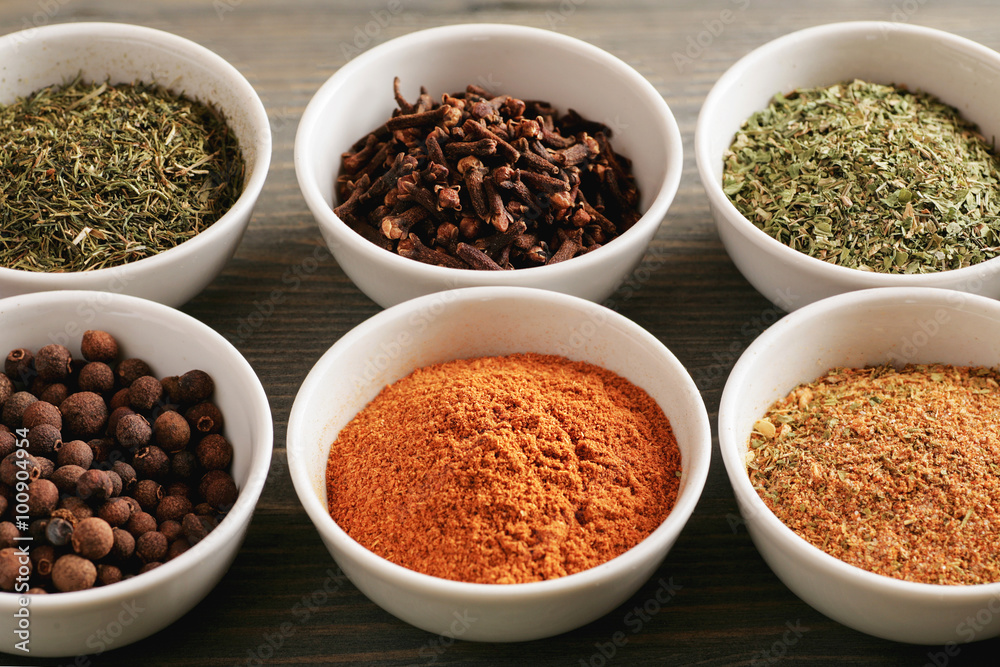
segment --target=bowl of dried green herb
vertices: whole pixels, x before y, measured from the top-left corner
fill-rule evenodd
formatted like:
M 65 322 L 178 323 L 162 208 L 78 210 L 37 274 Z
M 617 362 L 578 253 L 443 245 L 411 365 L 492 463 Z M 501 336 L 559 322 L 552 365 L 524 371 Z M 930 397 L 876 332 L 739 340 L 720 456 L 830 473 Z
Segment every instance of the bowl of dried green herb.
M 912 644 L 956 644 L 1000 636 L 1000 563 L 995 545 L 1000 544 L 1000 473 L 997 468 L 1000 452 L 1000 303 L 991 298 L 950 290 L 905 287 L 860 290 L 817 301 L 783 318 L 752 343 L 734 367 L 721 398 L 718 422 L 720 449 L 740 510 L 754 544 L 778 577 L 799 597 L 834 620 L 871 635 Z
M 362 291 L 383 307 L 435 291 L 467 286 L 510 285 L 551 289 L 598 301 L 608 297 L 641 260 L 676 193 L 683 165 L 680 130 L 662 95 L 640 73 L 615 56 L 586 42 L 550 31 L 515 25 L 472 24 L 437 27 L 396 38 L 356 56 L 319 88 L 303 114 L 295 139 L 295 172 L 306 201 L 339 265 Z
M 178 36 L 145 27 L 110 23 L 77 23 L 42 27 L 0 37 L 0 60 L 4 71 L 0 91 L 0 296 L 59 289 L 90 289 L 137 295 L 170 305 L 180 305 L 202 290 L 223 268 L 241 240 L 267 173 L 271 149 L 270 129 L 265 110 L 253 87 L 234 67 L 212 51 Z
M 700 173 L 722 241 L 734 263 L 753 286 L 782 309 L 792 310 L 827 296 L 858 289 L 893 286 L 929 286 L 1000 297 L 1000 163 L 990 139 L 1000 133 L 1000 111 L 995 99 L 1000 82 L 1000 53 L 959 36 L 920 26 L 877 22 L 851 22 L 808 28 L 765 44 L 735 63 L 717 82 L 706 99 L 698 119 L 695 152 Z

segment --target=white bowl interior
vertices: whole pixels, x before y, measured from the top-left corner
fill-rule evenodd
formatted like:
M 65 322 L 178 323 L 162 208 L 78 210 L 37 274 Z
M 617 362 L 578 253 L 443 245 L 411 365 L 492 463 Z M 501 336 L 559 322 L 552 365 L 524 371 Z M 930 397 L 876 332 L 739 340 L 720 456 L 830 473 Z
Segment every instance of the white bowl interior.
M 882 286 L 936 286 L 1000 297 L 1000 259 L 963 269 L 923 275 L 894 275 L 864 272 L 822 262 L 790 248 L 768 236 L 743 217 L 722 191 L 723 156 L 743 122 L 756 112 L 767 107 L 775 93 L 788 93 L 798 88 L 824 86 L 855 79 L 907 86 L 934 94 L 978 125 L 986 138 L 1000 134 L 1000 106 L 996 105 L 995 92 L 1000 83 L 1000 54 L 964 38 L 926 27 L 882 22 L 852 22 L 820 26 L 792 33 L 759 47 L 732 66 L 713 87 L 702 108 L 696 130 L 696 154 L 700 174 L 727 251 L 750 282 L 777 306 L 790 310 L 843 291 Z
M 859 367 L 883 363 L 941 363 L 995 367 L 1000 361 L 1000 302 L 956 291 L 927 288 L 880 288 L 831 297 L 787 316 L 755 340 L 737 362 L 727 382 L 719 410 L 719 439 L 723 458 L 740 508 L 755 543 L 774 571 L 804 601 L 843 624 L 883 638 L 913 643 L 939 643 L 969 641 L 960 624 L 1000 594 L 1000 583 L 975 586 L 939 586 L 902 581 L 867 572 L 829 556 L 797 536 L 770 512 L 751 486 L 744 461 L 753 424 L 770 406 L 802 382 L 810 382 L 836 366 Z M 992 618 L 976 639 L 1000 635 L 1000 618 Z
M 114 268 L 72 273 L 41 273 L 0 268 L 0 296 L 50 289 L 97 289 L 138 295 L 171 305 L 184 303 L 205 286 L 231 257 L 241 237 L 267 174 L 271 150 L 270 128 L 265 109 L 251 84 L 231 65 L 210 50 L 178 36 L 151 28 L 113 23 L 70 23 L 43 27 L 0 37 L 0 103 L 8 104 L 45 86 L 69 82 L 80 73 L 86 81 L 135 82 L 156 83 L 219 109 L 238 140 L 245 164 L 245 190 L 232 208 L 213 225 L 185 243 L 154 256 Z M 155 270 L 172 271 L 177 280 L 167 281 L 147 273 Z
M 318 361 L 297 394 L 289 423 L 287 453 L 297 494 L 334 557 L 359 588 L 387 610 L 414 625 L 438 633 L 448 630 L 454 612 L 469 608 L 480 621 L 463 636 L 464 640 L 517 641 L 547 636 L 577 627 L 613 609 L 642 585 L 660 563 L 695 506 L 707 475 L 710 457 L 710 432 L 703 402 L 691 378 L 676 359 L 657 340 L 636 325 L 609 310 L 573 297 L 525 288 L 482 288 L 456 290 L 429 295 L 378 314 L 346 335 Z M 643 388 L 658 402 L 670 420 L 682 454 L 683 470 L 679 499 L 671 514 L 651 537 L 627 553 L 594 569 L 548 582 L 498 586 L 448 581 L 413 572 L 377 557 L 349 538 L 331 519 L 326 508 L 325 472 L 330 446 L 340 429 L 385 386 L 419 367 L 448 360 L 528 351 L 560 355 L 601 365 Z
M 65 344 L 77 358 L 82 334 L 86 329 L 103 328 L 116 337 L 121 346 L 121 358 L 138 357 L 148 361 L 157 377 L 175 375 L 197 368 L 207 371 L 217 383 L 213 399 L 226 417 L 224 434 L 234 447 L 232 474 L 241 492 L 235 506 L 214 531 L 187 552 L 151 572 L 119 584 L 78 592 L 31 597 L 31 655 L 64 656 L 92 653 L 101 641 L 110 649 L 142 639 L 177 619 L 204 597 L 227 570 L 239 548 L 267 476 L 273 442 L 272 423 L 266 394 L 251 367 L 235 348 L 211 328 L 185 314 L 162 305 L 132 297 L 101 292 L 77 291 L 55 291 L 0 299 L 0 346 L 5 352 L 22 346 L 35 350 L 51 342 Z M 16 595 L 0 595 L 0 650 L 14 654 Z M 126 606 L 143 611 L 118 618 Z
M 659 225 L 677 189 L 682 169 L 681 133 L 668 107 L 654 87 L 627 64 L 590 44 L 552 32 L 519 26 L 479 24 L 441 27 L 413 33 L 375 47 L 344 66 L 322 86 L 306 109 L 297 133 L 295 151 L 296 170 L 301 189 L 339 263 L 360 288 L 385 307 L 431 291 L 466 285 L 507 284 L 549 287 L 595 300 L 604 299 L 636 264 Z M 633 160 L 633 169 L 641 194 L 640 209 L 647 215 L 627 233 L 595 252 L 567 263 L 508 272 L 461 271 L 424 265 L 381 250 L 348 228 L 331 210 L 341 154 L 390 116 L 396 105 L 392 92 L 393 76 L 400 76 L 402 93 L 412 102 L 423 85 L 438 101 L 442 93 L 461 91 L 471 82 L 498 94 L 549 101 L 563 114 L 571 107 L 587 118 L 607 124 L 613 131 L 612 141 L 615 151 Z M 389 285 L 370 268 L 374 261 L 409 278 Z

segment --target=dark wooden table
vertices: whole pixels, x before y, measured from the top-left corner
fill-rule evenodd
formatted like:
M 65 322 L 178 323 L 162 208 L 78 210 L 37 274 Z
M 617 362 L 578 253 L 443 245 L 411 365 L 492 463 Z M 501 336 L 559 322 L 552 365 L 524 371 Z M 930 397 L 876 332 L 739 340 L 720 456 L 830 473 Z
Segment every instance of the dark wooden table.
M 298 118 L 315 90 L 353 55 L 391 38 L 425 27 L 462 22 L 506 22 L 553 29 L 585 40 L 616 54 L 640 71 L 662 93 L 675 114 L 684 137 L 685 165 L 679 193 L 629 290 L 614 297 L 617 309 L 658 337 L 682 360 L 699 385 L 713 422 L 728 371 L 747 344 L 782 315 L 741 277 L 721 247 L 695 167 L 692 136 L 703 97 L 723 71 L 752 48 L 800 27 L 851 19 L 896 20 L 937 27 L 1000 49 L 1000 4 L 987 0 L 851 0 L 847 2 L 783 0 L 629 0 L 621 3 L 586 0 L 491 2 L 476 0 L 373 0 L 365 2 L 267 2 L 263 0 L 162 0 L 126 3 L 109 0 L 4 0 L 0 5 L 0 33 L 68 21 L 118 21 L 150 26 L 182 35 L 216 51 L 241 70 L 258 91 L 270 116 L 275 143 L 271 171 L 243 244 L 220 277 L 183 309 L 231 339 L 256 369 L 270 398 L 275 424 L 275 447 L 270 476 L 241 553 L 218 587 L 186 617 L 147 640 L 100 655 L 29 663 L 151 665 L 403 664 L 766 665 L 780 661 L 824 665 L 972 665 L 1000 663 L 1000 640 L 964 645 L 955 657 L 936 647 L 909 646 L 872 638 L 829 620 L 794 596 L 771 572 L 740 525 L 733 495 L 717 452 L 700 504 L 659 572 L 627 604 L 583 628 L 553 638 L 521 644 L 453 643 L 405 624 L 374 605 L 339 574 L 295 496 L 287 470 L 284 442 L 287 419 L 296 390 L 315 360 L 345 332 L 380 310 L 345 277 L 326 249 L 295 181 L 292 148 Z M 654 597 L 661 576 L 681 588 L 656 614 L 637 617 L 632 610 Z M 611 639 L 621 631 L 628 642 L 616 647 Z M 321 262 L 309 260 L 318 247 Z

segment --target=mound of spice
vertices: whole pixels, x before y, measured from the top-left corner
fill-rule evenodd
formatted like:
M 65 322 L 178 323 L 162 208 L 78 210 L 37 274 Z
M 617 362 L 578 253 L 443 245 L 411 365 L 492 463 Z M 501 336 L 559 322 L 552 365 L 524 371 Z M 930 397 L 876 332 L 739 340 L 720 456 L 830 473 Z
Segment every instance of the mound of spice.
M 195 370 L 157 380 L 147 362 L 137 358 L 119 359 L 119 344 L 108 332 L 91 330 L 82 335 L 82 360 L 73 359 L 70 350 L 59 344 L 48 344 L 33 352 L 22 347 L 7 354 L 0 384 L 0 591 L 35 594 L 77 591 L 110 584 L 142 574 L 183 553 L 210 533 L 233 505 L 239 492 L 229 471 L 234 449 L 221 433 L 224 423 L 222 413 L 212 401 L 215 383 L 205 371 Z
M 819 88 L 797 90 L 786 96 L 777 94 L 768 108 L 756 113 L 745 122 L 725 156 L 723 188 L 737 209 L 760 229 L 795 250 L 830 263 L 866 271 L 902 274 L 937 272 L 971 266 L 1000 255 L 1000 159 L 974 125 L 963 119 L 958 110 L 925 93 L 860 81 Z
M 770 510 L 805 540 L 843 561 L 875 573 L 921 583 L 960 585 L 1000 582 L 1000 468 L 1000 373 L 993 369 L 942 365 L 909 365 L 899 370 L 887 365 L 860 369 L 836 368 L 812 383 L 802 385 L 774 404 L 754 426 L 747 457 L 750 481 Z
M 599 248 L 630 228 L 642 216 L 638 210 L 639 192 L 631 172 L 631 161 L 615 152 L 610 143 L 611 129 L 601 123 L 586 120 L 573 110 L 562 116 L 545 101 L 523 101 L 507 95 L 494 96 L 475 84 L 435 102 L 423 87 L 417 102 L 411 103 L 401 94 L 397 77 L 393 87 L 398 107 L 391 118 L 344 153 L 336 187 L 340 203 L 333 211 L 353 229 L 378 246 L 421 262 L 455 268 L 489 270 L 524 268 L 556 263 Z
M 86 271 L 114 266 L 152 256 L 192 238 L 218 220 L 242 194 L 245 167 L 235 138 L 219 114 L 212 108 L 150 84 L 84 83 L 79 77 L 68 84 L 44 88 L 12 104 L 0 106 L 0 267 L 41 272 Z
M 448 579 L 480 583 L 520 583 L 552 579 L 594 567 L 634 547 L 663 522 L 677 500 L 681 458 L 669 421 L 646 392 L 611 372 L 591 364 L 536 353 L 456 361 L 425 367 L 387 387 L 344 428 L 331 448 L 327 473 L 327 490 L 330 515 L 353 539 L 382 557 L 413 570 Z

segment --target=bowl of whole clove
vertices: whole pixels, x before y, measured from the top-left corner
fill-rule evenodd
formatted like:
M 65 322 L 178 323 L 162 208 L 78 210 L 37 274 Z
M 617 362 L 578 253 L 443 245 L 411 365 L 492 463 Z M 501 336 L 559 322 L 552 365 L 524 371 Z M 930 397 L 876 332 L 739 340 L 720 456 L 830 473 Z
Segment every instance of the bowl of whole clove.
M 883 22 L 849 22 L 811 27 L 770 41 L 736 62 L 716 83 L 703 104 L 696 128 L 695 150 L 699 171 L 721 239 L 736 266 L 755 289 L 787 312 L 841 292 L 878 287 L 937 287 L 1000 298 L 1000 160 L 990 139 L 1000 133 L 1000 116 L 994 93 L 1000 82 L 1000 53 L 959 36 L 922 26 Z
M 87 289 L 129 294 L 176 306 L 186 302 L 211 282 L 233 255 L 246 228 L 267 173 L 271 150 L 270 127 L 265 109 L 251 84 L 228 62 L 205 47 L 163 31 L 128 24 L 83 22 L 46 26 L 0 36 L 0 145 L 4 145 L 3 178 L 0 182 L 0 297 L 45 290 Z
M 227 571 L 240 546 L 268 472 L 272 445 L 272 425 L 267 397 L 252 368 L 232 345 L 206 325 L 172 308 L 136 297 L 89 291 L 49 291 L 0 299 L 0 345 L 5 350 L 0 392 L 0 653 L 48 657 L 98 654 L 135 642 L 173 623 L 209 593 Z
M 586 42 L 545 30 L 509 25 L 474 24 L 431 28 L 391 40 L 354 58 L 320 88 L 305 110 L 295 141 L 295 170 L 304 197 L 339 265 L 363 292 L 384 307 L 423 294 L 462 286 L 507 285 L 552 289 L 597 301 L 607 298 L 641 260 L 677 190 L 683 165 L 679 127 L 663 98 L 647 80 L 622 60 Z

